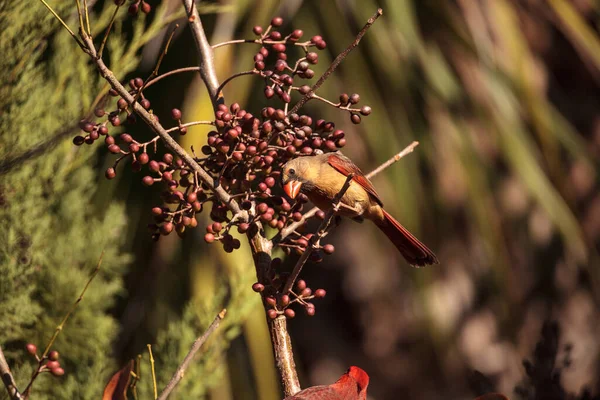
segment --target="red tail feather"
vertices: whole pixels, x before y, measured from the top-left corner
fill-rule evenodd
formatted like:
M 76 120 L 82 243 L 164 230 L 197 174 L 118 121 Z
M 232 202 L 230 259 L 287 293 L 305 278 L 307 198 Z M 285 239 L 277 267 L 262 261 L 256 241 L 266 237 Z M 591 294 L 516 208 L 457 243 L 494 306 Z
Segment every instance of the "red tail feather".
M 390 240 L 397 248 L 406 260 L 413 266 L 420 267 L 440 263 L 434 253 L 422 243 L 397 221 L 383 209 L 384 220 L 376 223 L 380 229 Z

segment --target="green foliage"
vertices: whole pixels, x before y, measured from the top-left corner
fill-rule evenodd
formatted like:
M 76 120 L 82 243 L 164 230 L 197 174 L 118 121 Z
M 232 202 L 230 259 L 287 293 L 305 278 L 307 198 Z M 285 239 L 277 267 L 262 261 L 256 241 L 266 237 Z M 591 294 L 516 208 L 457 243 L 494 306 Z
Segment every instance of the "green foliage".
M 32 392 L 34 399 L 86 399 L 99 397 L 106 382 L 118 366 L 112 354 L 112 345 L 120 328 L 110 312 L 118 296 L 123 296 L 122 279 L 131 258 L 125 254 L 127 217 L 121 205 L 103 203 L 104 196 L 97 192 L 98 180 L 103 178 L 93 164 L 96 157 L 90 147 L 76 148 L 67 140 L 77 129 L 77 122 L 91 111 L 102 94 L 106 94 L 108 87 L 96 72 L 87 57 L 40 2 L 9 1 L 0 7 L 0 26 L 4 26 L 0 52 L 13 56 L 0 58 L 0 66 L 4 72 L 0 80 L 0 161 L 17 160 L 0 171 L 0 216 L 5 225 L 0 235 L 0 342 L 21 390 L 25 388 L 36 362 L 24 349 L 25 343 L 35 343 L 41 353 L 67 311 L 80 294 L 103 249 L 105 253 L 100 272 L 52 347 L 61 353 L 61 363 L 66 371 L 65 377 L 56 378 L 44 373 L 35 383 Z M 240 325 L 249 308 L 256 306 L 257 296 L 247 299 L 254 269 L 244 268 L 225 277 L 211 304 L 188 306 L 180 319 L 175 319 L 159 337 L 155 352 L 160 389 L 165 385 L 194 340 L 209 324 L 227 296 L 230 313 L 220 329 L 219 338 L 200 356 L 202 360 L 188 374 L 177 392 L 201 396 L 218 381 L 224 351 L 229 341 L 240 333 Z M 142 14 L 133 20 L 131 28 L 124 23 L 125 8 L 121 9 L 106 47 L 106 60 L 118 77 L 124 77 L 139 65 L 141 47 L 155 37 L 171 21 L 181 16 L 182 10 L 168 15 L 167 7 L 157 7 L 150 22 Z M 113 1 L 108 1 L 99 16 L 92 16 L 92 31 L 98 43 L 114 9 Z M 74 2 L 57 0 L 49 3 L 60 16 L 73 16 Z M 151 380 L 149 372 L 140 383 L 141 398 L 150 398 Z M 75 30 L 76 20 L 65 20 Z
M 0 235 L 0 340 L 22 391 L 27 383 L 35 362 L 23 349 L 26 342 L 36 343 L 41 352 L 66 312 L 77 298 L 102 251 L 106 251 L 102 269 L 52 348 L 62 353 L 61 362 L 67 373 L 62 379 L 43 374 L 32 388 L 36 398 L 99 398 L 105 379 L 117 365 L 111 357 L 111 345 L 118 332 L 117 323 L 109 313 L 117 297 L 122 294 L 122 276 L 130 259 L 121 249 L 125 239 L 123 233 L 126 222 L 123 207 L 113 204 L 105 206 L 95 204 L 97 173 L 92 167 L 92 150 L 75 148 L 58 133 L 73 131 L 77 122 L 89 109 L 96 94 L 104 85 L 80 50 L 41 3 L 10 1 L 0 12 L 3 29 L 0 52 L 14 56 L 1 58 L 0 65 L 3 71 L 0 87 L 0 160 L 10 159 L 42 143 L 52 143 L 35 159 L 21 161 L 0 178 L 1 217 L 5 226 Z M 163 20 L 143 30 L 144 20 L 136 22 L 140 35 L 126 47 L 113 35 L 110 49 L 124 60 L 120 73 L 125 74 L 138 64 L 138 49 L 163 26 Z M 52 5 L 60 15 L 72 14 L 73 2 L 56 0 Z M 108 8 L 101 19 L 107 23 Z
M 68 309 L 78 297 L 102 251 L 107 249 L 101 271 L 53 346 L 62 354 L 60 361 L 67 373 L 63 378 L 56 378 L 43 374 L 33 386 L 34 398 L 70 399 L 98 397 L 105 383 L 97 377 L 108 374 L 116 366 L 110 355 L 111 344 L 119 329 L 109 311 L 122 289 L 121 278 L 130 259 L 121 249 L 124 238 L 120 233 L 126 222 L 122 206 L 115 205 L 99 208 L 94 203 L 96 181 L 98 177 L 91 164 L 92 152 L 73 148 L 72 144 L 58 136 L 55 146 L 47 146 L 38 158 L 21 161 L 0 178 L 0 192 L 2 199 L 0 217 L 5 225 L 0 235 L 0 341 L 13 368 L 19 389 L 24 390 L 36 361 L 24 351 L 24 343 L 35 343 L 41 353 Z M 59 132 L 74 126 L 91 104 L 90 94 L 99 88 L 99 81 L 83 54 L 74 44 L 70 36 L 63 32 L 57 33 L 58 25 L 41 4 L 12 1 L 0 13 L 3 29 L 0 51 L 14 57 L 1 57 L 0 66 L 3 70 L 0 97 L 0 159 L 7 160 L 41 143 L 48 142 Z M 73 2 L 63 1 L 54 4 L 58 13 L 69 14 Z
M 153 347 L 157 380 L 159 391 L 166 386 L 181 362 L 189 351 L 192 344 L 208 327 L 215 317 L 221 306 L 227 300 L 227 314 L 217 330 L 196 355 L 196 359 L 170 397 L 171 399 L 186 398 L 202 399 L 206 397 L 209 390 L 221 382 L 226 363 L 224 354 L 232 340 L 241 334 L 241 324 L 252 308 L 256 307 L 260 299 L 249 288 L 255 277 L 254 269 L 250 263 L 244 263 L 238 268 L 232 268 L 218 280 L 216 292 L 207 299 L 192 301 L 186 306 L 181 318 L 168 324 L 168 328 L 159 333 L 156 343 Z M 148 354 L 143 354 L 141 380 L 138 385 L 140 398 L 145 399 L 151 398 L 153 389 Z

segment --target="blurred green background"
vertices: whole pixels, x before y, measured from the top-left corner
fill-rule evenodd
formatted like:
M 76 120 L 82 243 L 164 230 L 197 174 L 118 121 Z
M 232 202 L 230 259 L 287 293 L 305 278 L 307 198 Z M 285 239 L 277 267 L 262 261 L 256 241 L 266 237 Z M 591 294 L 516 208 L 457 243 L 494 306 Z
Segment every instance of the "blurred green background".
M 570 366 L 562 371 L 561 384 L 569 393 L 578 394 L 586 388 L 598 394 L 600 353 L 599 267 L 600 219 L 599 167 L 600 145 L 600 2 L 592 0 L 397 0 L 380 1 L 316 0 L 201 2 L 198 4 L 211 43 L 252 36 L 251 29 L 280 14 L 286 20 L 282 32 L 302 29 L 308 37 L 320 33 L 328 43 L 316 69 L 317 77 L 380 6 L 385 12 L 318 94 L 335 101 L 341 92 L 356 93 L 375 111 L 355 127 L 346 114 L 313 101 L 303 111 L 336 122 L 349 140 L 344 152 L 368 172 L 416 139 L 421 143 L 415 152 L 373 179 L 387 209 L 437 253 L 441 265 L 412 270 L 374 227 L 346 221 L 330 236 L 338 251 L 320 264 L 307 266 L 302 274 L 311 287 L 329 291 L 312 319 L 301 314 L 289 323 L 302 386 L 333 383 L 350 365 L 358 365 L 370 374 L 369 399 L 474 398 L 468 381 L 474 369 L 487 376 L 497 389 L 510 396 L 526 374 L 521 361 L 532 356 L 544 320 L 557 320 L 561 329 L 558 361 L 565 357 L 565 345 L 571 344 Z M 159 189 L 142 187 L 140 175 L 120 166 L 117 181 L 106 181 L 103 172 L 114 160 L 100 144 L 78 148 L 70 144 L 78 123 L 108 89 L 77 46 L 39 2 L 9 0 L 0 5 L 0 217 L 0 342 L 23 388 L 34 364 L 23 348 L 28 341 L 43 346 L 83 286 L 103 248 L 107 251 L 102 271 L 57 342 L 67 374 L 63 378 L 40 377 L 32 398 L 98 398 L 108 377 L 130 358 L 143 354 L 139 398 L 150 398 L 151 386 L 145 343 L 152 343 L 160 388 L 166 383 L 190 345 L 224 306 L 229 310 L 227 319 L 184 379 L 173 398 L 276 399 L 280 396 L 262 306 L 250 287 L 256 278 L 247 246 L 229 255 L 203 242 L 203 224 L 180 239 L 174 234 L 154 244 L 146 230 L 152 205 L 160 204 Z M 107 62 L 121 79 L 150 75 L 173 21 L 185 26 L 179 1 L 153 2 L 150 16 L 128 17 L 122 9 L 107 46 Z M 182 108 L 185 121 L 211 118 L 212 108 L 198 75 L 190 73 L 170 77 L 147 90 L 154 112 L 168 125 L 170 108 Z M 256 113 L 266 104 L 261 80 L 243 76 L 225 89 L 225 98 Z M 235 72 L 251 69 L 257 46 L 245 44 L 215 50 L 220 81 Z M 197 64 L 193 43 L 186 27 L 179 29 L 160 71 Z M 92 29 L 99 38 L 114 8 L 113 1 L 93 3 Z M 49 3 L 75 28 L 76 18 L 72 1 L 56 0 Z M 185 147 L 203 145 L 206 130 L 198 127 L 179 139 Z M 151 136 L 142 125 L 119 129 L 143 138 Z

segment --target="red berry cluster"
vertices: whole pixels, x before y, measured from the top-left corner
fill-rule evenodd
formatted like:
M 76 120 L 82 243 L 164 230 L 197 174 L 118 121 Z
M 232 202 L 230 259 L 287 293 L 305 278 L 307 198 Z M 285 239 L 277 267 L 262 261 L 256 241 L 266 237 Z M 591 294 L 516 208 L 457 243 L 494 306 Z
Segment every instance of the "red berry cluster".
M 97 108 L 94 112 L 95 117 L 101 121 L 94 121 L 91 119 L 85 119 L 79 122 L 79 126 L 82 132 L 73 138 L 73 143 L 78 146 L 85 144 L 92 144 L 101 137 L 104 137 L 105 144 L 109 146 L 109 150 L 114 153 L 122 153 L 114 147 L 110 148 L 111 145 L 115 144 L 115 138 L 109 135 L 109 125 L 117 127 L 122 125 L 121 116 L 125 116 L 127 123 L 132 124 L 136 123 L 136 117 L 125 99 L 119 97 L 114 110 L 107 112 L 101 107 Z M 129 81 L 130 90 L 130 94 L 139 98 L 139 102 L 147 111 L 151 106 L 150 100 L 146 99 L 141 91 L 144 85 L 144 79 L 137 77 Z M 112 89 L 108 93 L 114 97 L 118 96 L 117 92 Z M 116 175 L 107 173 L 106 175 L 112 175 L 111 179 Z
M 39 365 L 37 373 L 48 372 L 55 376 L 62 376 L 65 372 L 61 365 L 59 361 L 59 352 L 54 350 L 49 352 L 47 356 L 40 357 L 37 353 L 37 346 L 29 342 L 26 346 L 26 350 L 35 357 Z
M 241 207 L 249 211 L 252 219 L 244 222 L 230 221 L 219 229 L 209 226 L 205 238 L 208 243 L 217 240 L 230 241 L 228 234 L 231 225 L 237 225 L 239 233 L 245 233 L 253 221 L 257 220 L 274 229 L 282 230 L 290 224 L 301 220 L 304 204 L 309 200 L 303 195 L 298 196 L 297 200 L 291 203 L 283 196 L 277 186 L 283 164 L 295 157 L 311 155 L 312 153 L 334 151 L 345 145 L 344 131 L 335 129 L 334 123 L 321 120 L 314 122 L 308 115 L 286 114 L 283 110 L 270 107 L 264 107 L 258 118 L 235 103 L 228 108 L 222 104 L 216 114 L 215 125 L 218 129 L 208 134 L 207 145 L 202 147 L 203 158 L 199 159 L 199 163 L 208 171 L 219 178 L 220 185 L 230 193 L 239 197 Z M 291 240 L 280 244 L 288 254 L 291 249 L 303 252 L 311 236 Z M 224 222 L 223 215 L 217 220 L 211 215 L 216 222 Z M 324 251 L 332 253 L 332 245 Z M 320 212 L 317 216 L 323 218 L 324 214 Z
M 309 41 L 301 42 L 303 32 L 297 29 L 285 36 L 278 29 L 284 22 L 277 16 L 266 29 L 258 26 L 252 30 L 259 38 L 253 41 L 262 46 L 254 57 L 254 74 L 265 80 L 264 94 L 267 99 L 280 101 L 279 105 L 265 107 L 256 115 L 234 103 L 228 106 L 220 104 L 215 112 L 214 130 L 209 133 L 200 155 L 193 154 L 195 161 L 214 178 L 214 184 L 203 181 L 191 167 L 172 154 L 156 155 L 159 135 L 146 142 L 139 142 L 129 134 L 109 135 L 108 126 L 120 126 L 122 116 L 130 124 L 137 122 L 132 108 L 125 99 L 119 97 L 113 110 L 108 113 L 99 108 L 95 113 L 98 121 L 85 120 L 81 122 L 82 133 L 76 136 L 73 141 L 76 145 L 92 144 L 102 136 L 109 151 L 118 156 L 113 166 L 107 169 L 105 175 L 109 180 L 115 177 L 118 163 L 127 159 L 134 171 L 147 170 L 141 181 L 148 187 L 159 183 L 165 188 L 161 193 L 163 204 L 151 208 L 154 222 L 148 225 L 155 240 L 174 231 L 180 235 L 187 229 L 199 225 L 195 215 L 209 206 L 211 220 L 206 227 L 205 242 L 221 242 L 225 251 L 230 252 L 240 247 L 240 240 L 233 237 L 230 230 L 235 227 L 241 235 L 262 225 L 280 231 L 302 220 L 304 205 L 309 200 L 302 193 L 292 202 L 285 198 L 279 186 L 282 166 L 292 158 L 337 150 L 346 145 L 345 132 L 336 128 L 334 123 L 320 119 L 315 121 L 310 116 L 287 111 L 294 92 L 348 112 L 353 123 L 361 123 L 361 117 L 371 114 L 370 107 L 355 108 L 361 99 L 358 94 L 341 94 L 337 104 L 316 95 L 308 85 L 296 86 L 296 79 L 312 79 L 316 73 L 310 67 L 318 63 L 318 54 L 310 49 L 323 50 L 327 45 L 321 36 L 313 36 Z M 293 311 L 286 307 L 295 302 L 303 305 L 309 314 L 314 313 L 314 306 L 306 301 L 324 295 L 324 291 L 316 291 L 313 295 L 311 289 L 297 287 L 294 300 L 281 295 L 280 279 L 275 263 L 272 269 L 274 274 L 269 282 L 255 285 L 257 291 L 267 290 L 275 313 L 293 317 Z M 310 244 L 312 234 L 302 234 L 302 226 L 277 243 L 287 253 L 303 253 Z M 144 109 L 150 110 L 150 102 L 142 93 L 150 82 L 136 77 L 129 82 L 129 92 Z M 244 218 L 230 213 L 228 207 L 215 194 L 215 187 L 223 188 L 247 213 Z M 170 115 L 178 124 L 166 131 L 184 134 L 193 122 L 183 124 L 181 111 L 173 108 Z M 311 261 L 320 262 L 325 254 L 333 254 L 334 246 L 326 243 L 311 254 Z M 300 57 L 291 63 L 291 48 L 300 49 Z M 323 219 L 325 214 L 319 211 L 315 217 Z M 118 96 L 111 88 L 110 95 Z
M 288 274 L 278 272 L 281 265 L 281 259 L 277 258 L 272 260 L 270 268 L 267 271 L 267 283 L 254 283 L 252 288 L 255 292 L 263 294 L 264 301 L 267 307 L 267 317 L 274 319 L 283 314 L 288 319 L 294 318 L 296 313 L 292 306 L 297 305 L 304 308 L 305 313 L 309 316 L 315 316 L 315 305 L 310 300 L 325 297 L 326 293 L 325 289 L 318 289 L 314 291 L 308 286 L 304 280 L 298 280 L 295 285 L 294 289 L 287 293 L 282 293 L 283 286 L 288 277 Z
M 268 100 L 276 96 L 286 104 L 291 102 L 291 91 L 297 91 L 304 96 L 311 92 L 311 87 L 307 85 L 294 86 L 295 78 L 312 79 L 316 74 L 310 67 L 318 63 L 318 53 L 308 50 L 312 47 L 322 51 L 327 45 L 321 36 L 317 35 L 312 37 L 309 41 L 299 42 L 303 35 L 303 30 L 297 29 L 284 37 L 278 29 L 283 23 L 283 19 L 275 16 L 266 30 L 259 26 L 253 27 L 253 32 L 259 37 L 257 41 L 263 45 L 254 57 L 254 66 L 259 75 L 265 79 L 264 95 Z M 352 122 L 358 125 L 361 121 L 361 115 L 366 116 L 370 114 L 372 109 L 368 106 L 364 106 L 359 109 L 351 107 L 360 101 L 359 94 L 341 94 L 339 103 L 333 103 L 314 95 L 313 96 L 322 100 L 335 107 L 349 112 Z M 301 48 L 304 52 L 304 56 L 298 59 L 293 63 L 288 62 L 288 52 L 290 46 Z M 270 54 L 274 54 L 276 60 L 270 67 L 266 62 Z

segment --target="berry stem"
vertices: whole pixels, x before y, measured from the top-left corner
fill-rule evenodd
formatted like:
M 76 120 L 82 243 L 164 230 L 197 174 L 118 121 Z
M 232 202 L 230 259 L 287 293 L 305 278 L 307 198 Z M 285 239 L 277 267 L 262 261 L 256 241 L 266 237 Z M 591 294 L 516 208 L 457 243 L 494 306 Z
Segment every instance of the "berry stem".
M 359 43 L 362 38 L 373 24 L 383 13 L 382 9 L 380 7 L 373 16 L 369 19 L 365 25 L 357 35 L 354 41 L 341 53 L 337 56 L 325 72 L 321 76 L 308 93 L 289 111 L 288 115 L 295 113 L 308 101 L 312 98 L 314 94 L 348 55 Z

